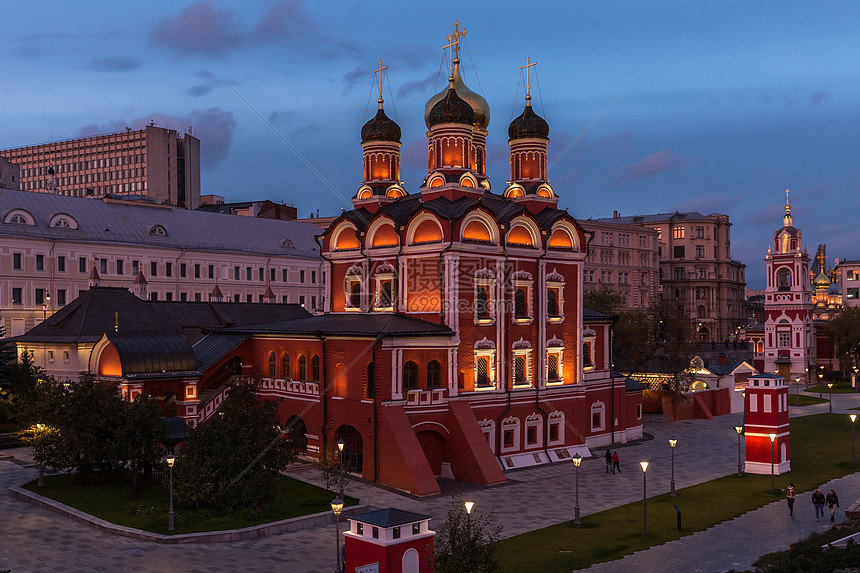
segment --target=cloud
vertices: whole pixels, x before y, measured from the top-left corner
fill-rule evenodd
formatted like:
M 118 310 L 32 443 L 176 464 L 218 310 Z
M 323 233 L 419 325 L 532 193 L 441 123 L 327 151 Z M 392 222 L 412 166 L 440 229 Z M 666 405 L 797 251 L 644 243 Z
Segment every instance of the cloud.
M 193 110 L 186 116 L 179 116 L 156 113 L 141 117 L 128 122 L 116 120 L 100 126 L 94 124 L 86 125 L 78 130 L 75 137 L 85 137 L 107 133 L 121 131 L 127 128 L 135 130 L 142 129 L 153 120 L 157 126 L 175 130 L 179 133 L 186 133 L 190 126 L 194 136 L 200 139 L 201 153 L 201 167 L 213 167 L 225 159 L 229 153 L 233 135 L 237 124 L 232 112 L 213 107 L 205 110 Z
M 185 89 L 185 93 L 193 97 L 200 97 L 208 94 L 216 88 L 224 85 L 220 78 L 207 70 L 199 70 L 192 75 L 202 80 L 201 82 Z M 240 82 L 231 79 L 231 85 L 238 85 Z
M 288 0 L 274 5 L 270 10 L 257 24 L 252 34 L 259 41 L 296 41 L 307 37 L 316 34 L 316 28 L 308 16 L 302 3 L 296 0 Z
M 238 32 L 239 26 L 235 10 L 217 8 L 210 0 L 189 5 L 176 16 L 164 18 L 155 25 L 149 34 L 151 43 L 182 54 L 219 54 L 238 45 L 243 41 L 242 34 Z
M 680 166 L 686 163 L 687 159 L 674 150 L 667 148 L 650 155 L 637 162 L 619 168 L 613 171 L 611 176 L 613 186 L 620 186 L 640 180 L 652 177 L 675 167 Z
M 323 131 L 326 129 L 326 125 L 321 123 L 314 122 L 305 124 L 298 126 L 292 131 L 292 135 L 300 136 L 308 134 L 315 134 Z
M 397 93 L 398 98 L 407 98 L 418 91 L 421 94 L 429 94 L 430 89 L 438 76 L 438 72 L 433 72 L 422 79 L 409 81 L 403 84 L 398 88 Z
M 732 210 L 736 205 L 740 204 L 740 196 L 732 197 L 724 193 L 704 193 L 696 197 L 688 198 L 671 206 L 671 211 L 697 211 L 706 214 L 715 212 L 722 213 L 726 213 Z
M 212 88 L 207 85 L 197 85 L 189 87 L 184 92 L 193 97 L 200 97 L 205 95 L 211 92 Z
M 91 70 L 99 72 L 121 72 L 130 71 L 139 68 L 142 64 L 141 59 L 130 57 L 117 56 L 113 57 L 94 58 L 89 61 L 86 67 Z
M 295 112 L 287 110 L 283 111 L 274 111 L 270 114 L 269 118 L 269 122 L 274 125 L 288 125 L 294 121 L 295 117 Z
M 814 105 L 819 103 L 825 99 L 829 98 L 831 94 L 828 90 L 819 90 L 811 95 L 809 99 L 810 103 Z
M 371 78 L 371 70 L 366 66 L 359 66 L 343 75 L 342 79 L 346 86 L 345 90 L 347 90 L 353 87 L 358 83 L 363 80 Z

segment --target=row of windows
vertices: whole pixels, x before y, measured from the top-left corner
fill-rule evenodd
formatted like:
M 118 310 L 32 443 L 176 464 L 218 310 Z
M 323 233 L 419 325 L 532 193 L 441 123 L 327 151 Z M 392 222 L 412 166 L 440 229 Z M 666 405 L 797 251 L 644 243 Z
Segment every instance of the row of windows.
M 189 274 L 189 270 L 193 270 L 193 278 L 203 278 L 204 273 L 210 280 L 215 278 L 215 265 L 202 265 L 198 263 L 178 263 L 178 277 L 187 278 Z M 108 258 L 94 258 L 94 264 L 101 275 L 113 274 L 122 276 L 126 274 L 126 260 L 117 258 L 111 266 Z M 156 277 L 161 276 L 174 277 L 175 266 L 173 262 L 159 263 L 151 260 L 149 268 L 149 277 Z M 303 268 L 299 272 L 299 283 L 304 284 L 309 276 L 311 284 L 317 284 L 317 270 L 312 270 L 308 273 Z M 12 270 L 24 270 L 24 253 L 12 253 Z M 87 274 L 91 271 L 88 257 L 77 257 L 78 273 Z M 44 254 L 34 254 L 34 266 L 36 271 L 46 271 L 46 258 Z M 68 272 L 68 257 L 63 254 L 56 257 L 57 272 Z M 137 275 L 140 268 L 140 260 L 131 260 L 131 275 Z M 278 276 L 277 269 L 270 267 L 268 281 L 276 282 Z M 266 281 L 265 267 L 258 267 L 257 277 L 260 282 Z M 289 268 L 283 268 L 280 274 L 282 282 L 289 282 L 288 278 Z M 248 281 L 253 280 L 252 267 L 246 266 L 244 275 Z M 241 280 L 240 266 L 234 266 L 234 280 Z M 321 279 L 326 280 L 324 271 Z
M 45 288 L 34 288 L 33 293 L 32 304 L 36 306 L 43 305 L 52 309 L 65 306 L 71 298 L 69 296 L 71 292 L 66 289 L 57 289 L 53 299 L 49 290 Z M 174 297 L 174 292 L 149 292 L 149 300 L 154 301 L 160 300 L 170 302 L 176 300 L 184 302 L 192 300 L 196 302 L 206 301 L 213 302 L 211 294 L 198 292 L 194 293 L 180 292 L 178 298 Z M 30 301 L 24 301 L 25 291 L 24 287 L 11 287 L 11 303 L 21 305 Z M 244 298 L 242 294 L 224 295 L 224 301 L 238 303 L 243 302 L 254 303 L 254 295 L 245 293 Z M 317 296 L 298 295 L 298 304 L 304 307 L 309 297 L 311 309 L 317 309 Z M 281 295 L 281 304 L 290 304 L 290 295 Z M 257 294 L 256 301 L 261 303 L 266 302 L 263 294 Z
M 616 284 L 616 275 L 615 271 L 609 270 L 600 270 L 599 283 L 606 284 Z M 632 284 L 630 280 L 630 271 L 617 271 L 617 284 L 624 285 L 628 285 Z M 584 282 L 589 283 L 595 283 L 596 271 L 593 269 L 588 269 L 584 271 L 583 278 Z M 639 285 L 646 285 L 648 280 L 648 273 L 639 273 Z
M 308 371 L 308 360 L 304 354 L 299 354 L 295 362 L 295 370 L 291 370 L 291 362 L 290 355 L 286 352 L 281 353 L 279 360 L 274 351 L 270 352 L 267 357 L 267 374 L 269 378 L 277 378 L 279 373 L 281 379 L 290 380 L 320 382 L 320 359 L 318 355 L 314 354 L 310 360 L 310 368 Z
M 134 154 L 117 157 L 102 158 L 93 160 L 65 162 L 63 163 L 59 162 L 53 166 L 57 174 L 78 171 L 99 169 L 142 163 L 146 162 L 146 153 Z M 42 166 L 21 169 L 21 177 L 30 177 L 47 176 L 50 165 L 44 165 Z
M 33 292 L 33 305 L 44 305 L 48 306 L 61 307 L 67 304 L 67 289 L 58 289 L 52 306 L 50 292 L 44 288 L 35 288 Z M 12 304 L 24 305 L 24 289 L 21 287 L 11 287 L 11 300 Z

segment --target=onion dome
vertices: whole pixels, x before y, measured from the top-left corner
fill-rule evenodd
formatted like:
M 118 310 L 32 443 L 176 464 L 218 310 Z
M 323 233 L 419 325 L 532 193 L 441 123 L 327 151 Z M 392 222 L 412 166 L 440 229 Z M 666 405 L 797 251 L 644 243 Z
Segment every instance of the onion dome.
M 480 95 L 470 90 L 464 82 L 461 76 L 459 66 L 459 59 L 454 59 L 453 78 L 454 88 L 461 99 L 468 103 L 474 113 L 473 125 L 487 130 L 490 120 L 490 112 L 489 105 L 485 99 Z M 442 90 L 429 99 L 425 106 L 425 123 L 429 129 L 431 125 L 430 120 L 430 114 L 433 107 L 441 100 L 445 98 L 447 94 L 447 90 Z
M 529 101 L 527 101 L 526 107 L 521 115 L 513 120 L 510 125 L 508 131 L 510 140 L 532 138 L 548 139 L 549 133 L 549 125 L 544 119 L 535 113 Z
M 397 123 L 385 115 L 383 108 L 383 101 L 381 97 L 379 100 L 379 107 L 376 115 L 363 125 L 361 132 L 361 143 L 376 141 L 400 142 L 401 134 L 401 129 Z
M 475 119 L 475 114 L 471 106 L 466 101 L 459 97 L 455 88 L 453 78 L 449 78 L 449 88 L 445 97 L 438 101 L 432 108 L 427 118 L 427 126 L 430 127 L 441 124 L 463 124 L 472 125 Z
M 814 286 L 816 289 L 820 288 L 824 289 L 829 287 L 831 283 L 830 279 L 828 278 L 824 272 L 820 272 L 814 280 Z

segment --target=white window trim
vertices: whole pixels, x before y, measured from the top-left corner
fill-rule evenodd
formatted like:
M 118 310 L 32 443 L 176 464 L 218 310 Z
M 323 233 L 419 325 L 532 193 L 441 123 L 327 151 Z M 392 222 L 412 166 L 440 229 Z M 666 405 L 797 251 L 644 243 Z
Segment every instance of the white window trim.
M 532 351 L 530 343 L 521 338 L 513 344 L 512 351 L 511 368 L 510 373 L 512 386 L 515 388 L 529 388 L 534 386 Z M 516 363 L 518 357 L 524 358 L 525 364 L 525 382 L 517 382 L 515 377 L 516 369 Z
M 564 291 L 565 281 L 555 270 L 547 277 L 545 291 L 546 289 L 548 297 L 548 290 L 555 289 L 558 293 L 558 299 L 557 303 L 558 309 L 558 314 L 554 316 L 550 316 L 547 312 L 547 323 L 558 324 L 563 323 L 565 318 L 564 311 Z
M 495 301 L 496 281 L 495 275 L 490 270 L 478 270 L 475 274 L 473 289 L 473 316 L 475 325 L 491 325 L 496 323 L 495 313 L 496 299 Z M 487 302 L 487 310 L 488 316 L 479 318 L 478 315 L 477 302 L 478 286 L 485 287 L 488 295 Z
M 531 324 L 534 318 L 533 307 L 533 280 L 521 278 L 513 278 L 512 283 L 513 289 L 511 301 L 512 309 L 511 315 L 513 324 L 526 325 Z M 516 291 L 522 287 L 526 288 L 526 316 L 519 318 L 516 315 Z
M 525 423 L 525 434 L 524 432 L 526 443 L 528 438 L 528 432 L 529 428 L 536 428 L 535 433 L 536 440 L 534 444 L 525 443 L 524 445 L 525 449 L 538 448 L 543 448 L 543 419 L 539 414 L 535 413 L 527 417 Z
M 592 432 L 596 432 L 605 431 L 606 427 L 606 410 L 605 405 L 601 400 L 592 404 L 590 409 L 589 424 Z M 599 414 L 600 418 L 600 425 L 596 426 L 594 424 L 594 414 Z
M 479 422 L 479 426 L 483 434 L 486 436 L 492 453 L 495 454 L 496 450 L 496 422 L 485 418 Z
M 548 386 L 561 385 L 564 383 L 564 364 L 563 360 L 564 348 L 563 342 L 559 339 L 555 337 L 547 342 L 547 357 L 544 378 Z M 550 380 L 549 375 L 549 356 L 553 354 L 557 356 L 557 371 L 558 377 L 554 380 Z
M 565 438 L 564 434 L 565 430 L 565 420 L 564 413 L 559 411 L 549 413 L 548 424 L 550 427 L 557 426 L 557 440 L 548 439 L 552 432 L 548 432 L 547 437 L 547 446 L 549 447 L 563 445 Z
M 583 350 L 583 354 L 585 351 L 584 346 L 588 343 L 589 353 L 590 365 L 586 365 L 586 357 L 583 355 L 583 371 L 589 372 L 595 369 L 596 359 L 596 332 L 589 328 L 588 328 L 583 331 L 583 338 L 582 342 Z
M 476 343 L 476 346 L 482 345 L 483 347 L 474 349 L 474 360 L 473 371 L 474 391 L 491 391 L 496 389 L 496 350 L 493 343 L 484 338 L 483 340 Z M 488 376 L 489 386 L 479 387 L 477 383 L 478 379 L 478 371 L 477 367 L 479 358 L 486 357 L 488 362 Z M 486 347 L 491 345 L 494 347 Z
M 520 449 L 521 429 L 520 419 L 516 417 L 510 417 L 502 420 L 501 437 L 502 435 L 501 446 L 501 453 L 508 453 L 517 451 Z M 510 430 L 513 431 L 513 438 L 511 446 L 505 446 L 504 436 L 506 431 Z

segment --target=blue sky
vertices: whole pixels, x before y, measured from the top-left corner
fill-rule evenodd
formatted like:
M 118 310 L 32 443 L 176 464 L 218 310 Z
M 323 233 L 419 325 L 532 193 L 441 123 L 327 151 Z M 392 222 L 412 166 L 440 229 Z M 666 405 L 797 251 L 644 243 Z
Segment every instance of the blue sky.
M 2 2 L 3 40 L 0 44 L 0 149 L 156 123 L 183 131 L 191 125 L 202 146 L 203 192 L 222 195 L 233 201 L 268 198 L 297 206 L 300 216 L 337 214 L 358 188 L 361 176 L 360 127 L 375 111 L 372 71 L 380 59 L 390 67 L 385 86 L 386 110 L 403 128 L 403 180 L 415 192 L 426 169 L 423 104 L 436 90 L 446 36 L 458 18 L 468 31 L 462 53 L 466 83 L 491 105 L 488 171 L 495 190 L 502 191 L 508 176 L 507 125 L 523 107 L 522 67 L 527 56 L 538 62 L 533 104 L 551 127 L 550 177 L 565 209 L 582 218 L 692 210 L 727 213 L 733 223 L 733 257 L 746 263 L 749 287 L 763 288 L 763 258 L 773 231 L 780 225 L 785 189 L 791 189 L 792 211 L 813 255 L 817 243 L 827 243 L 829 256 L 860 260 L 860 228 L 855 223 L 860 187 L 860 168 L 857 164 L 860 81 L 856 59 L 860 49 L 860 4 L 849 2 L 698 2 L 694 1 L 464 2 L 459 3 L 247 1 L 109 3 L 93 1 Z M 631 89 L 562 157 L 561 151 L 629 84 Z M 280 137 L 298 151 L 331 185 L 326 185 Z

